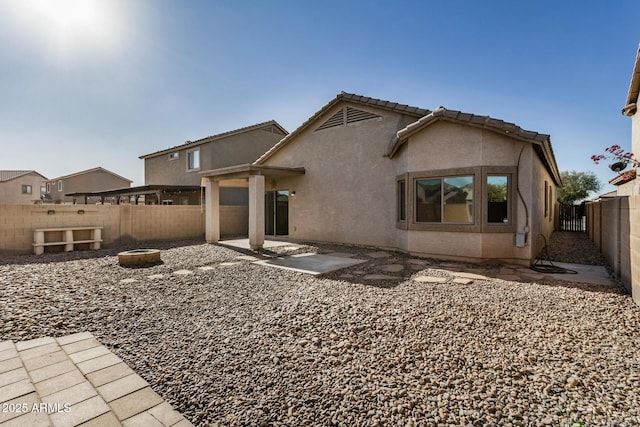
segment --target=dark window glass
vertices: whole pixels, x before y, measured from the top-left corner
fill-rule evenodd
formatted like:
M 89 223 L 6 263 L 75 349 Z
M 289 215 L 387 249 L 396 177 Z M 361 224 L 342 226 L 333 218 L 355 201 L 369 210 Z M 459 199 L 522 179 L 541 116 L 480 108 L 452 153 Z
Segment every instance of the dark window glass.
M 487 176 L 487 213 L 488 223 L 499 224 L 497 223 L 504 224 L 509 223 L 508 208 L 509 199 L 508 194 L 508 176 Z
M 442 198 L 441 185 L 442 181 L 439 177 L 435 179 L 421 179 L 416 181 L 416 222 L 441 222 L 441 204 Z
M 399 180 L 397 189 L 398 195 L 397 199 L 398 201 L 398 221 L 406 221 L 406 194 L 405 190 L 406 184 L 404 180 Z

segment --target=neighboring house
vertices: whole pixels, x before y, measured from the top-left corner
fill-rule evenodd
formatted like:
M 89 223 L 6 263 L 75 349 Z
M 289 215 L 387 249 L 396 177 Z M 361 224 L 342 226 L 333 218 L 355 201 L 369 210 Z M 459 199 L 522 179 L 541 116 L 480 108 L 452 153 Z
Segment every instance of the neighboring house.
M 259 157 L 289 133 L 275 121 L 265 122 L 211 136 L 194 141 L 188 141 L 182 145 L 139 156 L 144 160 L 145 176 L 145 185 L 178 185 L 201 186 L 201 180 L 200 171 L 215 169 L 254 162 Z M 222 204 L 233 205 L 247 205 L 247 195 L 246 182 L 230 183 L 234 188 L 224 188 L 220 194 Z M 246 188 L 238 188 L 234 185 L 239 185 Z
M 46 197 L 45 201 L 51 203 L 71 203 L 79 201 L 69 194 L 77 193 L 102 191 L 126 187 L 130 187 L 132 181 L 117 174 L 101 167 L 91 169 L 55 178 L 47 181 L 46 186 Z
M 287 235 L 290 239 L 365 245 L 402 250 L 415 255 L 464 260 L 481 261 L 499 259 L 527 265 L 537 256 L 543 246 L 542 234 L 548 238 L 553 230 L 556 189 L 561 183 L 549 136 L 524 130 L 513 124 L 491 118 L 440 108 L 432 111 L 346 93 L 341 93 L 252 164 L 201 172 L 207 186 L 207 241 L 219 240 L 217 192 L 227 179 L 249 179 L 249 241 L 253 248 L 262 247 L 265 235 Z
M 631 118 L 632 124 L 632 147 L 631 152 L 636 153 L 636 160 L 640 154 L 640 114 L 638 114 L 638 99 L 640 91 L 640 49 L 638 49 L 632 74 L 630 85 L 627 96 L 626 104 L 621 113 Z M 629 171 L 631 175 L 631 179 L 624 179 L 623 174 L 611 179 L 610 183 L 617 187 L 617 196 L 623 196 L 640 195 L 640 181 L 636 179 L 636 173 Z
M 45 189 L 45 185 L 47 178 L 34 170 L 0 170 L 0 204 L 31 204 L 40 201 Z

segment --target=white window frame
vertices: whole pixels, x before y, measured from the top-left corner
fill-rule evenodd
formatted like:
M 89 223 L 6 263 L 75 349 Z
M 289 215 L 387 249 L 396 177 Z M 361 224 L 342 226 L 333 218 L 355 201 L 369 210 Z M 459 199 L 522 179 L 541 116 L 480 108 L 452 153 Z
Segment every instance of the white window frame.
M 63 182 L 62 180 L 58 180 L 57 182 L 57 186 L 58 192 L 62 192 L 63 190 Z
M 179 152 L 173 152 L 168 154 L 168 158 L 171 162 L 171 160 L 175 160 L 179 159 Z
M 26 194 L 29 195 L 33 193 L 32 185 L 27 184 L 23 184 L 22 187 L 22 194 Z M 26 191 L 27 190 L 29 191 Z

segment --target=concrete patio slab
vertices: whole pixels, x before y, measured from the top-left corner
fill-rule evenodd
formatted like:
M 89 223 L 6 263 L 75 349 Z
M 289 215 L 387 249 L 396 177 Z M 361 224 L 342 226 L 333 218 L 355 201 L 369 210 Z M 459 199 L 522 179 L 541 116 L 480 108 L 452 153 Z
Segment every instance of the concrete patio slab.
M 2 362 L 16 362 L 17 367 L 0 374 L 0 402 L 7 411 L 0 412 L 0 427 L 25 426 L 47 426 L 51 427 L 147 425 L 167 426 L 180 425 L 191 426 L 192 424 L 153 391 L 145 381 L 105 347 L 98 342 L 92 334 L 85 332 L 55 339 L 49 337 L 15 343 L 6 340 L 0 343 L 2 350 L 15 353 L 15 357 Z M 10 408 L 19 408 L 13 412 Z
M 346 252 L 330 252 L 332 253 L 327 253 L 323 255 L 338 257 L 343 257 L 350 258 L 354 256 L 355 256 L 355 254 Z
M 315 275 L 327 273 L 355 265 L 367 262 L 367 260 L 331 256 L 311 253 L 295 255 L 274 258 L 272 259 L 253 262 L 256 264 L 300 272 Z
M 244 239 L 239 239 L 219 241 L 218 243 L 221 245 L 247 250 L 251 250 L 249 243 L 249 239 L 248 238 Z M 269 240 L 265 240 L 263 245 L 263 249 L 268 249 L 278 247 L 290 246 L 292 247 L 299 248 L 299 246 L 291 243 L 290 242 Z
M 544 274 L 553 277 L 554 279 L 567 281 L 577 283 L 590 284 L 606 286 L 616 286 L 615 282 L 612 279 L 604 266 L 600 266 L 577 264 L 557 262 L 553 262 L 554 265 L 566 269 L 576 271 L 578 274 Z

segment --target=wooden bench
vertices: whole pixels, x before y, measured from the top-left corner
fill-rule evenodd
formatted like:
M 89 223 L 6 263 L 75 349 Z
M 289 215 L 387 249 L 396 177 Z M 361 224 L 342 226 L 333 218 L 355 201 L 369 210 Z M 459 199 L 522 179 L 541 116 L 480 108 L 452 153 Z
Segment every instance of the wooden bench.
M 64 251 L 67 252 L 74 251 L 74 244 L 90 243 L 90 250 L 95 250 L 100 249 L 101 237 L 101 231 L 104 227 L 93 227 L 83 226 L 81 227 L 72 227 L 44 228 L 34 229 L 34 251 L 36 255 L 43 254 L 45 246 L 64 246 Z M 63 232 L 63 241 L 46 241 L 45 236 L 49 232 Z M 91 230 L 91 235 L 90 239 L 75 240 L 74 231 L 83 231 L 86 230 Z

